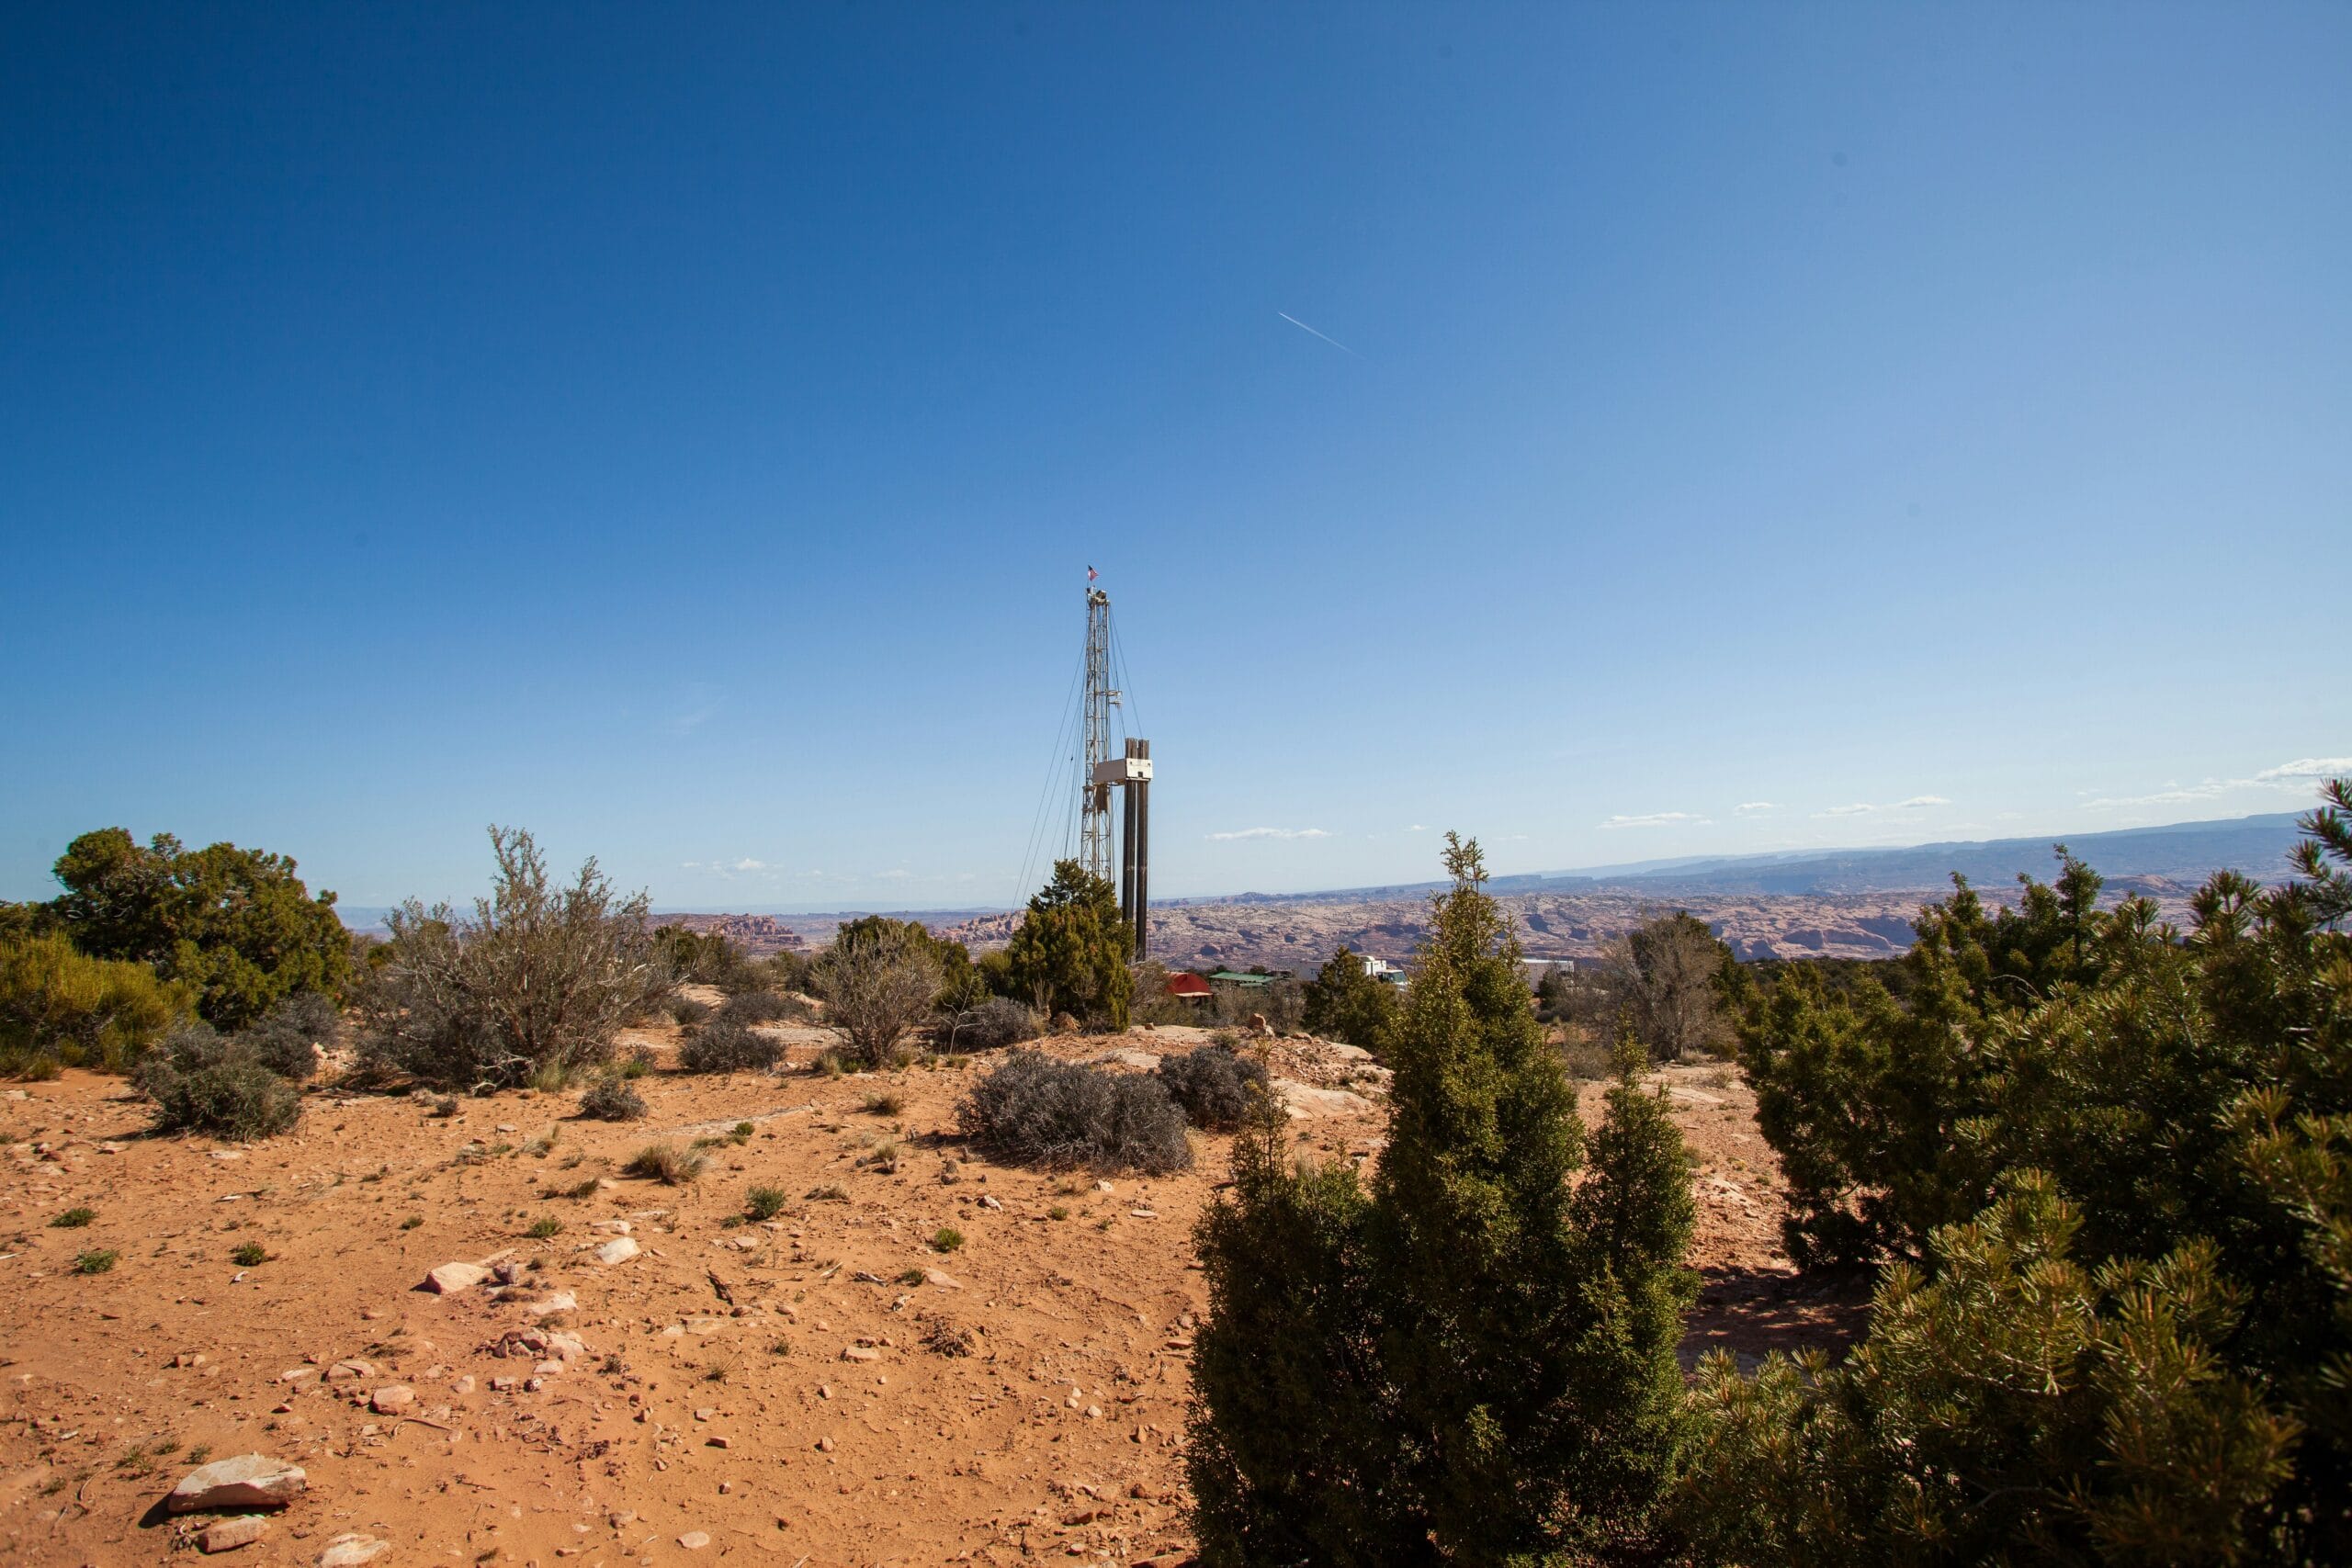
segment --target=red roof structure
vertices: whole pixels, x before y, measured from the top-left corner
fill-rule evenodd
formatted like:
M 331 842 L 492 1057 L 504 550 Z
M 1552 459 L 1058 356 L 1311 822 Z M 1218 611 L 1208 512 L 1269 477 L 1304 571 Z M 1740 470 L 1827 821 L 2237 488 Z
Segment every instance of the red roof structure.
M 1207 980 L 1195 974 L 1179 972 L 1169 976 L 1164 990 L 1169 997 L 1189 999 L 1204 999 L 1212 996 L 1212 987 Z

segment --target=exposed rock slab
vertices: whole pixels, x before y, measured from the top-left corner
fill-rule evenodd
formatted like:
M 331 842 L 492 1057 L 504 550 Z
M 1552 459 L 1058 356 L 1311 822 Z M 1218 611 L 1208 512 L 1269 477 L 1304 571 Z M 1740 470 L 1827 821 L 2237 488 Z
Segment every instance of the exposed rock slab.
M 306 1489 L 307 1474 L 300 1467 L 254 1452 L 226 1458 L 198 1467 L 180 1481 L 166 1499 L 166 1511 L 175 1513 L 232 1508 L 283 1507 Z

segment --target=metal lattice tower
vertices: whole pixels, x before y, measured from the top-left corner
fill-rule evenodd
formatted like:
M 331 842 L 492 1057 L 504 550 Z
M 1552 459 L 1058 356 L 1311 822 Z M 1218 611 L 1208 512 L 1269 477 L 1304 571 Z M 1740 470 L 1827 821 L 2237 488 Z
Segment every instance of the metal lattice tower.
M 1110 760 L 1110 709 L 1120 694 L 1112 688 L 1108 592 L 1091 587 L 1087 596 L 1088 611 L 1083 728 L 1084 742 L 1081 767 L 1080 863 L 1091 875 L 1109 881 L 1112 869 L 1113 836 L 1109 783 L 1097 778 L 1100 765 Z

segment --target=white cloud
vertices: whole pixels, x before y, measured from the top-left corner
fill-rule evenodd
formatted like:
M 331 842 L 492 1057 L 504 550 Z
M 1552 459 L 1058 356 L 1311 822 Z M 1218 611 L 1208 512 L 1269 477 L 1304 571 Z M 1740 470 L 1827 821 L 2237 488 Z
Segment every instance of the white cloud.
M 2297 760 L 2262 770 L 2254 775 L 2256 783 L 2271 783 L 2352 776 L 2352 758 L 2340 757 L 2324 759 L 2312 758 Z
M 1917 795 L 1889 805 L 1868 803 L 1855 803 L 1830 807 L 1812 814 L 1815 819 L 1851 818 L 1888 811 L 1909 811 L 1952 805 L 1947 797 L 1929 794 Z
M 1706 824 L 1708 819 L 1698 814 L 1680 811 L 1663 812 L 1634 815 L 1614 815 L 1599 824 L 1600 829 L 1640 829 Z
M 1433 830 L 1426 825 L 1415 824 L 1406 828 L 1404 831 L 1410 833 L 1417 833 Z
M 1774 803 L 1760 801 L 1740 803 L 1733 808 L 1735 815 L 1744 817 L 1773 811 L 1779 809 Z
M 2305 796 L 2314 780 L 2352 775 L 2352 758 L 2301 758 L 2259 771 L 2245 778 L 2208 778 L 2193 785 L 2170 784 L 2160 790 L 2136 795 L 2101 796 L 2086 803 L 2092 809 L 2126 809 L 2146 807 L 2193 804 L 2246 791 L 2278 792 Z
M 902 868 L 893 868 L 876 873 L 878 878 L 891 880 L 902 880 L 910 878 L 913 874 L 909 870 Z
M 1317 839 L 1333 836 L 1327 830 L 1316 828 L 1301 829 L 1283 829 L 1269 827 L 1261 827 L 1245 829 L 1212 833 L 1205 836 L 1212 841 L 1228 841 L 1266 839 L 1285 840 Z
M 2176 805 L 2211 800 L 2231 792 L 2253 786 L 2253 780 L 2209 780 L 2194 786 L 2175 786 L 2143 795 L 2129 796 L 2104 796 L 2088 801 L 2086 806 L 2092 809 L 2113 809 L 2149 806 Z
M 720 879 L 730 881 L 740 874 L 774 875 L 764 862 L 747 857 L 741 857 L 730 861 L 715 859 L 708 862 L 691 861 L 680 863 L 683 870 L 715 875 Z

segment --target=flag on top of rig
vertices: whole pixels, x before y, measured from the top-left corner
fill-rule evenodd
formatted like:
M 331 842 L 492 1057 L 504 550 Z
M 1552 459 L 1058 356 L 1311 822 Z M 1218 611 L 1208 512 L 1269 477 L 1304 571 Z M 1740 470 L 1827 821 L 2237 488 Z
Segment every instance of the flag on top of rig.
M 1090 582 L 1097 581 L 1099 575 L 1094 568 L 1090 565 L 1087 569 L 1087 578 Z

